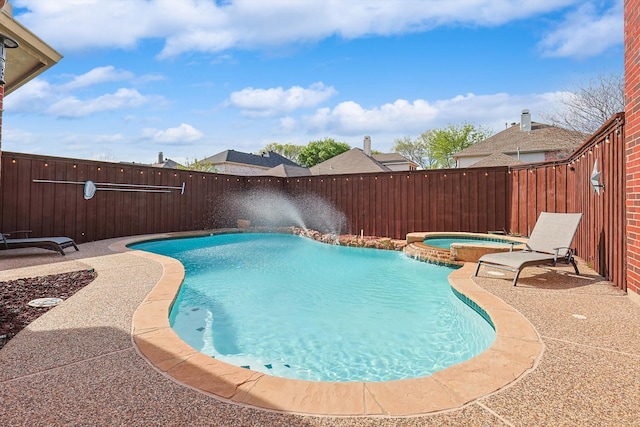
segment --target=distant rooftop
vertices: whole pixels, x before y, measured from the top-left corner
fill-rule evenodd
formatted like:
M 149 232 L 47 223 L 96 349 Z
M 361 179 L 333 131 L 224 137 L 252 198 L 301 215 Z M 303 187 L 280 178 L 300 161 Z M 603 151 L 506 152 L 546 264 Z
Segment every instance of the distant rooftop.
M 475 168 L 473 167 L 483 167 L 506 166 L 511 166 L 524 163 L 524 162 L 512 156 L 506 154 L 500 153 L 494 153 L 473 164 L 467 167 Z
M 300 166 L 292 161 L 274 152 L 270 151 L 259 155 L 242 152 L 229 149 L 204 159 L 203 162 L 208 162 L 214 165 L 224 163 L 234 163 L 238 164 L 251 165 L 268 169 L 281 165 Z
M 455 154 L 454 157 L 458 158 L 463 157 L 472 157 L 497 153 L 512 154 L 534 152 L 557 151 L 572 151 L 584 141 L 587 136 L 579 132 L 572 131 L 549 125 L 536 122 L 531 122 L 531 131 L 522 131 L 519 123 L 511 126 L 507 129 L 473 145 Z
M 268 176 L 283 177 L 292 177 L 307 176 L 311 175 L 310 169 L 300 166 L 296 166 L 285 164 L 281 164 L 263 172 L 262 175 Z
M 351 149 L 310 168 L 312 175 L 323 175 L 346 174 L 357 173 L 380 172 L 388 172 L 392 170 L 385 166 L 372 157 L 366 155 L 362 149 L 358 148 Z
M 406 164 L 408 161 L 408 159 L 398 153 L 381 153 L 379 154 L 372 154 L 371 157 L 378 162 L 382 163 L 386 165 L 391 164 Z

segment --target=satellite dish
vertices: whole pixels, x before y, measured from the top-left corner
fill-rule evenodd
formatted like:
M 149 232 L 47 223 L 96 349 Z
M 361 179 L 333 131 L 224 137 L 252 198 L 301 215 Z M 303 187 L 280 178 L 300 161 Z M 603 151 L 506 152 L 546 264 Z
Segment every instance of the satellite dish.
M 590 179 L 591 185 L 594 190 L 596 194 L 600 195 L 600 190 L 601 188 L 604 192 L 605 186 L 603 182 L 601 185 L 600 181 L 601 175 L 601 171 L 598 171 L 598 163 L 597 158 L 594 163 L 594 165 Z
M 94 182 L 90 180 L 89 180 L 85 182 L 84 189 L 84 199 L 87 200 L 92 199 L 95 194 L 97 188 Z

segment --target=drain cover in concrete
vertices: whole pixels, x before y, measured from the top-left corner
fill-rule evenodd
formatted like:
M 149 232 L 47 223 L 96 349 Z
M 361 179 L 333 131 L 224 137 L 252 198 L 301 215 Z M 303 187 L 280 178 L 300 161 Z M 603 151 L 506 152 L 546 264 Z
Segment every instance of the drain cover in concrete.
M 29 302 L 28 305 L 32 307 L 37 307 L 41 308 L 46 307 L 52 307 L 57 305 L 63 301 L 61 298 L 38 298 L 40 299 L 36 299 Z

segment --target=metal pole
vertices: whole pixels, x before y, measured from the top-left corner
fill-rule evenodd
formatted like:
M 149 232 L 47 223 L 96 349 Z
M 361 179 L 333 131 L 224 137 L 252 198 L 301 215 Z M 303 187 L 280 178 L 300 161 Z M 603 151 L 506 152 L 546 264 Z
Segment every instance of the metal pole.
M 90 182 L 93 185 L 97 186 L 98 185 L 105 186 L 108 188 L 100 187 L 94 189 L 99 190 L 133 192 L 164 193 L 169 193 L 173 190 L 180 190 L 180 194 L 183 195 L 185 190 L 185 182 L 183 182 L 181 186 L 163 186 L 153 185 L 135 184 L 113 183 L 94 183 L 91 181 L 67 181 L 55 180 L 33 179 L 32 182 L 37 183 L 66 184 L 85 185 Z
M 2 144 L 2 115 L 3 111 L 4 91 L 5 79 L 4 79 L 6 59 L 6 48 L 17 48 L 19 43 L 12 38 L 0 33 L 0 172 L 1 173 Z M 0 10 L 4 5 L 4 1 L 0 1 Z M 0 174 L 0 186 L 1 188 L 1 176 Z
M 171 189 L 180 190 L 183 194 L 185 185 L 184 181 L 181 186 L 163 186 L 153 185 L 137 184 L 115 183 L 104 183 L 96 182 L 95 185 L 100 185 L 114 187 L 130 187 L 148 189 Z M 53 180 L 33 179 L 32 182 L 37 183 L 69 184 L 74 184 L 83 185 L 86 183 L 83 181 L 69 181 Z

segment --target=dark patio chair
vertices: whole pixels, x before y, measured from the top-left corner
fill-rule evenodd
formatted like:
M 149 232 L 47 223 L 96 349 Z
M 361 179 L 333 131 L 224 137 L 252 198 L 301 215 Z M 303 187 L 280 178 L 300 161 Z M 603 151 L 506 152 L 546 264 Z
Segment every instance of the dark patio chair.
M 52 237 L 30 238 L 29 236 L 30 230 L 22 230 L 4 234 L 0 233 L 0 250 L 2 250 L 35 247 L 59 252 L 61 255 L 65 255 L 64 249 L 68 247 L 73 247 L 77 252 L 79 250 L 74 240 L 68 237 Z M 9 238 L 9 236 L 21 233 L 24 234 L 24 238 Z

